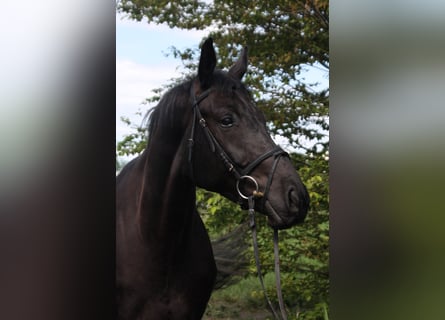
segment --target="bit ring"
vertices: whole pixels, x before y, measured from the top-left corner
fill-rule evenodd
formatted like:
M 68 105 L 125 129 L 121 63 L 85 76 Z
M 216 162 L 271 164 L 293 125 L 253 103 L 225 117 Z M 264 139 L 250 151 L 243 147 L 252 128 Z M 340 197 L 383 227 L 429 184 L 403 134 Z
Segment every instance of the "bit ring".
M 259 193 L 259 186 L 256 180 L 252 177 L 248 175 L 244 175 L 239 178 L 236 183 L 236 189 L 240 197 L 244 199 L 249 199 L 249 197 L 254 196 Z M 254 183 L 255 189 L 252 194 L 251 196 L 246 196 L 240 189 L 239 185 L 241 180 L 248 180 Z

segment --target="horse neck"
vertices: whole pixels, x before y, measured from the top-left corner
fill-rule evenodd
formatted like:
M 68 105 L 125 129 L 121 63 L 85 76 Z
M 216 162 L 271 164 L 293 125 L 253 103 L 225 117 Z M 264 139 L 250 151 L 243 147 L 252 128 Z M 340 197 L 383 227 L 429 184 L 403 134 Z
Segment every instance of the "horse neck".
M 166 140 L 155 136 L 151 138 L 150 144 L 143 156 L 144 166 L 144 171 L 138 210 L 140 230 L 143 236 L 152 240 L 155 237 L 156 242 L 162 241 L 162 243 L 176 245 L 186 236 L 192 222 L 193 214 L 195 210 L 195 186 L 187 173 L 188 168 L 184 135 L 180 139 Z

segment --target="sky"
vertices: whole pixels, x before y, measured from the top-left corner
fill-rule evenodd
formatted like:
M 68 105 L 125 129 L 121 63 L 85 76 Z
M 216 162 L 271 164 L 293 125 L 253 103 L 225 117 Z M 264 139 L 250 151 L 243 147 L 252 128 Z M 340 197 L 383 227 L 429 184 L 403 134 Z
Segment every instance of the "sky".
M 172 57 L 166 57 L 170 47 L 174 46 L 180 49 L 198 46 L 202 38 L 206 35 L 205 31 L 187 31 L 176 29 L 171 29 L 166 26 L 133 21 L 124 18 L 117 14 L 116 21 L 116 138 L 118 142 L 124 135 L 131 132 L 131 128 L 124 124 L 120 119 L 123 116 L 133 119 L 138 123 L 142 118 L 134 115 L 139 109 L 144 114 L 150 106 L 142 105 L 143 101 L 151 95 L 151 90 L 163 86 L 170 79 L 180 75 L 181 61 Z
M 150 107 L 141 103 L 151 95 L 151 91 L 164 85 L 171 79 L 180 75 L 181 61 L 171 56 L 167 57 L 166 54 L 170 52 L 169 48 L 173 46 L 181 50 L 188 48 L 198 48 L 200 42 L 209 33 L 205 31 L 172 29 L 163 25 L 149 24 L 145 21 L 141 22 L 132 21 L 118 14 L 116 18 L 116 141 L 120 141 L 127 134 L 131 133 L 132 129 L 121 121 L 122 116 L 130 118 L 134 124 L 140 124 L 143 118 L 135 114 L 140 110 L 144 115 Z M 321 82 L 320 87 L 328 88 L 328 74 L 323 71 L 313 69 L 303 76 L 310 82 Z M 217 45 L 217 39 L 214 44 Z

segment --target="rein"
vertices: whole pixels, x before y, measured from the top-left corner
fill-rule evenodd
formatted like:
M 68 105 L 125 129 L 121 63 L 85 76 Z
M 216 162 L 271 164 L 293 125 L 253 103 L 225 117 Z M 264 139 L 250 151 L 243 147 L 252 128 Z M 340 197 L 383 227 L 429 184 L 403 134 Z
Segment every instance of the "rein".
M 260 156 L 244 168 L 240 168 L 229 156 L 213 134 L 209 128 L 199 109 L 199 103 L 209 96 L 213 89 L 208 89 L 197 97 L 192 91 L 193 99 L 193 111 L 194 113 L 192 122 L 191 133 L 188 142 L 189 151 L 188 158 L 190 168 L 191 176 L 194 177 L 192 160 L 195 130 L 197 121 L 201 127 L 202 127 L 212 152 L 217 153 L 229 172 L 235 176 L 236 180 L 236 189 L 240 197 L 248 202 L 248 209 L 250 220 L 250 226 L 252 233 L 254 253 L 258 276 L 260 281 L 265 299 L 275 319 L 280 319 L 266 292 L 262 275 L 259 258 L 257 236 L 255 218 L 255 199 L 262 199 L 262 208 L 265 205 L 270 188 L 278 163 L 282 156 L 289 156 L 286 152 L 278 146 Z M 281 315 L 281 319 L 287 320 L 282 294 L 280 277 L 278 239 L 278 230 L 274 229 L 274 255 L 275 265 L 276 287 Z M 265 187 L 264 192 L 260 192 L 258 183 L 253 177 L 249 175 L 257 166 L 270 157 L 274 157 L 274 161 Z M 240 184 L 244 179 L 253 183 L 255 187 L 251 195 L 245 195 L 240 189 Z
M 254 199 L 262 196 L 258 191 L 259 187 L 255 179 L 249 176 L 244 176 L 249 179 L 255 184 L 256 190 L 253 191 L 252 195 L 248 196 L 244 195 L 240 190 L 237 183 L 237 191 L 241 197 L 248 200 L 248 209 L 250 221 L 249 226 L 251 228 L 255 261 L 257 270 L 258 277 L 261 285 L 264 297 L 270 309 L 273 314 L 275 319 L 280 319 L 277 312 L 273 306 L 267 294 L 264 283 L 262 275 L 261 266 L 259 258 L 259 252 L 257 238 L 257 234 L 255 216 L 254 203 Z M 273 238 L 274 246 L 274 266 L 276 285 L 276 289 L 281 315 L 281 320 L 287 320 L 287 317 L 285 309 L 284 302 L 282 295 L 280 271 L 279 251 L 279 247 L 278 230 L 274 228 L 274 234 Z
M 257 240 L 256 224 L 255 220 L 254 199 L 253 195 L 249 197 L 249 207 L 250 227 L 252 232 L 252 236 L 254 252 L 255 260 L 257 271 L 258 276 L 263 292 L 264 297 L 270 309 L 273 314 L 275 319 L 280 319 L 267 294 L 264 283 L 262 275 L 261 266 L 259 259 L 259 252 Z M 284 301 L 283 299 L 281 285 L 280 268 L 278 238 L 278 230 L 274 229 L 274 235 L 273 239 L 274 245 L 274 266 L 276 285 L 276 289 L 278 301 L 282 319 L 287 320 L 287 317 L 284 305 Z

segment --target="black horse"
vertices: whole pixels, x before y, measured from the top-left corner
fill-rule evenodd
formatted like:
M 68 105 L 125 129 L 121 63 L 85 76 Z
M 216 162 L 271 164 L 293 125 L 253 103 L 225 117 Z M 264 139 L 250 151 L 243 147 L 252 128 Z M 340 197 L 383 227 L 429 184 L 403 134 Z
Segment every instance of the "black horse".
M 232 201 L 237 201 L 246 206 L 248 202 L 241 196 L 263 196 L 255 202 L 255 210 L 267 215 L 269 225 L 276 229 L 288 228 L 305 219 L 309 203 L 308 194 L 286 153 L 274 143 L 267 131 L 264 116 L 256 106 L 241 80 L 247 69 L 247 50 L 244 49 L 239 59 L 227 72 L 215 70 L 216 58 L 212 39 L 208 38 L 202 46 L 198 72 L 198 76 L 177 86 L 166 93 L 150 115 L 149 142 L 144 152 L 124 167 L 117 179 L 117 296 L 119 319 L 201 319 L 214 286 L 216 268 L 210 240 L 195 205 L 195 194 L 196 186 L 220 193 Z

